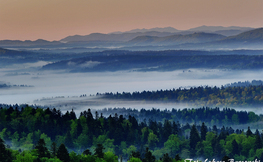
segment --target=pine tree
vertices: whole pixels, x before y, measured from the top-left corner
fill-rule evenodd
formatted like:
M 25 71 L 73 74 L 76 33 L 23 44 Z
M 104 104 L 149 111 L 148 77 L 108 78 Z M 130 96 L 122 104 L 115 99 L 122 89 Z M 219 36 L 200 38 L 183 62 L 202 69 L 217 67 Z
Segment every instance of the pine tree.
M 175 159 L 175 161 L 179 161 L 182 160 L 180 156 L 178 155 L 180 154 L 176 154 Z
M 100 158 L 103 158 L 104 156 L 104 154 L 103 150 L 105 149 L 102 144 L 97 144 L 97 146 L 95 150 L 95 154 L 93 154 Z
M 67 146 L 69 148 L 73 148 L 74 147 L 73 142 L 72 136 L 71 135 L 69 130 L 66 134 L 65 141 L 65 146 Z
M 82 154 L 85 155 L 91 155 L 92 154 L 89 149 L 85 149 L 87 150 L 84 150 Z
M 132 151 L 132 155 L 131 153 L 130 158 L 132 157 L 141 159 L 141 155 L 139 151 Z
M 162 161 L 163 162 L 172 162 L 172 160 L 169 156 L 167 152 L 165 155 L 164 153 L 162 159 L 161 157 Z
M 62 161 L 65 162 L 69 162 L 70 161 L 70 157 L 68 151 L 63 143 L 59 146 L 57 153 L 57 157 Z
M 190 132 L 190 146 L 191 150 L 193 150 L 194 151 L 197 144 L 200 140 L 200 136 L 199 135 L 198 130 L 197 130 L 195 125 L 193 125 Z
M 150 152 L 148 147 L 146 148 L 145 159 L 144 157 L 143 162 L 154 162 L 155 160 L 155 156 L 153 156 L 151 152 Z
M 247 137 L 250 136 L 254 135 L 253 134 L 251 130 L 250 131 L 250 127 L 248 127 L 248 129 L 246 133 Z
M 201 128 L 201 140 L 205 140 L 206 138 L 207 128 L 204 123 L 203 121 Z
M 4 159 L 5 157 L 6 147 L 2 138 L 0 136 L 0 159 Z
M 233 155 L 238 154 L 239 154 L 239 148 L 238 144 L 235 139 L 232 141 L 232 146 L 233 148 L 232 153 Z
M 36 149 L 38 154 L 38 158 L 42 158 L 45 157 L 50 158 L 50 154 L 46 146 L 46 144 L 44 140 L 45 139 L 39 139 L 39 140 L 36 146 L 35 145 L 35 149 Z
M 255 150 L 260 149 L 263 147 L 262 142 L 262 141 L 259 134 L 256 134 L 255 148 Z
M 162 135 L 162 142 L 163 142 L 167 141 L 168 137 L 172 134 L 172 126 L 170 121 L 166 119 L 164 123 Z
M 51 156 L 54 157 L 56 156 L 58 148 L 57 147 L 55 142 L 53 142 L 51 146 L 50 153 L 51 151 Z
M 12 155 L 11 151 L 6 149 L 6 147 L 2 138 L 0 136 L 0 161 L 3 162 L 12 162 Z

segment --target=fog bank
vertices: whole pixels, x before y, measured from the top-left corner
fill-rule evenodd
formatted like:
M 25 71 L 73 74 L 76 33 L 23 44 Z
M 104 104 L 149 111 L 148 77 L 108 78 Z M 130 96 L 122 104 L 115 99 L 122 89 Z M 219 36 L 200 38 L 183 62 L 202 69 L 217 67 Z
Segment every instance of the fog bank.
M 207 69 L 189 69 L 166 72 L 142 72 L 124 71 L 112 72 L 90 73 L 65 73 L 60 71 L 42 72 L 26 71 L 26 73 L 14 73 L 17 75 L 5 75 L 16 72 L 14 69 L 1 69 L 0 73 L 1 83 L 6 83 L 20 85 L 32 85 L 32 87 L 5 89 L 0 89 L 0 103 L 13 104 L 32 104 L 53 106 L 68 105 L 68 109 L 74 107 L 89 108 L 94 109 L 98 108 L 113 107 L 142 108 L 151 108 L 153 107 L 163 109 L 168 108 L 183 108 L 187 107 L 187 103 L 180 105 L 168 104 L 164 105 L 155 103 L 150 103 L 118 101 L 108 101 L 98 100 L 92 97 L 88 97 L 100 93 L 111 92 L 116 93 L 140 91 L 152 91 L 170 89 L 182 87 L 185 88 L 196 86 L 219 86 L 235 82 L 242 81 L 263 80 L 263 71 L 241 71 L 229 70 Z M 84 94 L 87 96 L 88 100 L 78 97 Z

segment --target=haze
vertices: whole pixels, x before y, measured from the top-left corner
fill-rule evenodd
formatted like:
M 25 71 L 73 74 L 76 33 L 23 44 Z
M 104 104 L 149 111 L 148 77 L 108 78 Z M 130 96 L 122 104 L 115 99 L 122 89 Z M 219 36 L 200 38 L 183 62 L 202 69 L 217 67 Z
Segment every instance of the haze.
M 69 35 L 85 35 L 96 32 L 107 33 L 117 31 L 126 31 L 137 28 L 143 28 L 166 27 L 170 26 L 180 30 L 184 30 L 202 25 L 213 26 L 245 26 L 257 28 L 263 26 L 263 0 L 171 0 L 166 0 L 160 1 L 154 0 L 135 0 L 131 1 L 123 0 L 80 0 L 76 1 L 68 0 L 47 0 L 43 1 L 29 0 L 17 1 L 19 0 L 0 0 L 0 40 L 8 39 L 15 40 L 34 40 L 38 39 L 55 40 L 59 40 Z
M 39 62 L 37 63 L 27 64 L 12 66 L 15 68 L 3 69 L 0 70 L 1 83 L 21 85 L 21 84 L 35 86 L 22 88 L 1 89 L 0 96 L 0 103 L 11 104 L 33 104 L 42 105 L 59 108 L 63 111 L 75 109 L 77 113 L 88 108 L 95 109 L 99 109 L 113 107 L 122 107 L 139 109 L 144 108 L 150 109 L 153 107 L 162 109 L 181 108 L 190 107 L 186 104 L 176 104 L 170 103 L 166 104 L 162 103 L 155 103 L 139 101 L 119 101 L 99 100 L 95 97 L 90 97 L 90 95 L 96 95 L 97 91 L 98 93 L 111 92 L 116 93 L 140 91 L 152 91 L 170 89 L 182 87 L 187 88 L 191 86 L 219 86 L 239 81 L 263 80 L 263 71 L 245 71 L 229 70 L 229 71 L 214 69 L 200 69 L 178 70 L 170 72 L 140 72 L 120 71 L 116 72 L 88 73 L 64 73 L 61 71 L 45 71 L 40 72 L 29 70 L 34 67 L 41 66 L 46 62 Z M 260 111 L 262 109 L 252 109 L 256 112 Z M 28 67 L 27 71 L 21 67 Z M 88 97 L 79 97 L 84 94 Z M 23 69 L 22 72 L 18 69 Z

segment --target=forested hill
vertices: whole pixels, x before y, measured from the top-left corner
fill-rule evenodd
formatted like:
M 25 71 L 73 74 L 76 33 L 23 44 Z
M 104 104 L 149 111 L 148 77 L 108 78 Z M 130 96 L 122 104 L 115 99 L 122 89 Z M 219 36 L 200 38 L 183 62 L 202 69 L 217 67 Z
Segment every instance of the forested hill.
M 191 105 L 196 105 L 219 106 L 263 106 L 263 85 L 257 85 L 259 86 L 237 87 L 226 87 L 226 88 L 222 86 L 221 88 L 217 87 L 211 87 L 205 86 L 207 87 L 198 86 L 200 87 L 192 87 L 189 89 L 180 89 L 182 88 L 176 89 L 165 90 L 149 91 L 137 92 L 129 93 L 131 92 L 115 93 L 110 93 L 98 94 L 96 95 L 105 98 L 114 99 L 137 100 L 160 101 L 180 103 L 187 103 Z
M 106 51 L 95 53 L 89 53 L 84 57 L 75 58 L 71 59 L 66 59 L 48 64 L 42 67 L 42 70 L 64 70 L 72 72 L 94 72 L 117 71 L 127 70 L 134 71 L 170 71 L 182 69 L 197 68 L 221 69 L 242 70 L 258 70 L 263 69 L 263 58 L 262 51 L 248 51 L 244 50 L 236 51 L 200 51 L 180 50 L 176 51 L 172 50 L 170 51 L 139 51 L 135 52 L 131 51 Z
M 90 150 L 90 154 L 96 153 L 96 146 L 103 145 L 105 152 L 111 152 L 126 159 L 132 156 L 136 156 L 132 152 L 139 152 L 137 157 L 144 161 L 143 159 L 147 158 L 147 147 L 151 152 L 152 157 L 157 160 L 163 157 L 164 153 L 173 158 L 178 153 L 182 158 L 197 157 L 203 156 L 207 158 L 213 158 L 222 159 L 225 155 L 243 160 L 245 158 L 249 159 L 257 157 L 263 157 L 261 133 L 257 130 L 253 134 L 249 127 L 247 130 L 235 129 L 231 127 L 217 127 L 215 124 L 212 128 L 207 127 L 206 123 L 194 124 L 182 124 L 173 120 L 168 120 L 164 118 L 163 122 L 158 122 L 154 120 L 144 121 L 138 121 L 133 115 L 126 118 L 122 115 L 115 114 L 105 117 L 97 112 L 93 115 L 90 109 L 81 113 L 78 118 L 73 110 L 64 114 L 55 109 L 46 109 L 26 107 L 21 109 L 10 107 L 8 108 L 0 108 L 0 139 L 3 139 L 10 148 L 14 150 L 20 149 L 24 153 L 15 152 L 12 156 L 22 156 L 26 154 L 31 154 L 32 158 L 50 158 L 59 157 L 59 152 L 53 147 L 64 145 L 70 150 L 81 153 L 85 150 Z M 254 113 L 240 112 L 228 109 L 221 111 L 218 109 L 202 108 L 197 111 L 191 110 L 184 110 L 182 114 L 187 113 L 189 117 L 197 116 L 201 118 L 203 114 L 210 117 L 214 111 L 225 116 L 225 121 L 235 124 L 238 118 L 242 119 L 240 123 L 252 124 L 256 122 L 262 121 L 262 116 L 255 115 Z M 81 158 L 74 153 L 69 157 L 67 162 L 75 162 L 73 158 Z M 47 149 L 42 150 L 38 150 L 39 143 Z M 52 149 L 52 157 L 49 153 L 48 147 Z M 160 112 L 163 114 L 172 112 Z M 0 140 L 0 146 L 4 142 Z M 35 149 L 31 152 L 26 151 Z M 19 157 L 10 157 L 14 159 Z M 0 153 L 0 157 L 4 156 Z M 161 114 L 154 114 L 159 116 Z M 230 119 L 228 115 L 232 116 Z
M 252 80 L 250 83 L 249 81 L 241 82 L 242 81 L 232 83 L 230 84 L 226 84 L 225 87 L 241 87 L 256 86 L 263 85 L 263 81 L 261 80 Z

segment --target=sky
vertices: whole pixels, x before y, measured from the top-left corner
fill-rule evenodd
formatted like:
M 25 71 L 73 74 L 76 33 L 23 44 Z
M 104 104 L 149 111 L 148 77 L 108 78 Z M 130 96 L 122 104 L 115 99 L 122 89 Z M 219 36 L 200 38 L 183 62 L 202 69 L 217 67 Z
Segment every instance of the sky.
M 185 30 L 203 25 L 212 26 L 238 26 L 258 28 L 263 26 L 263 0 L 0 0 L 0 40 L 10 39 L 11 40 L 32 40 L 43 39 L 51 41 L 55 40 L 59 40 L 70 35 L 87 35 L 91 33 L 107 33 L 119 31 L 128 31 L 134 29 L 161 27 L 173 27 L 180 30 Z

